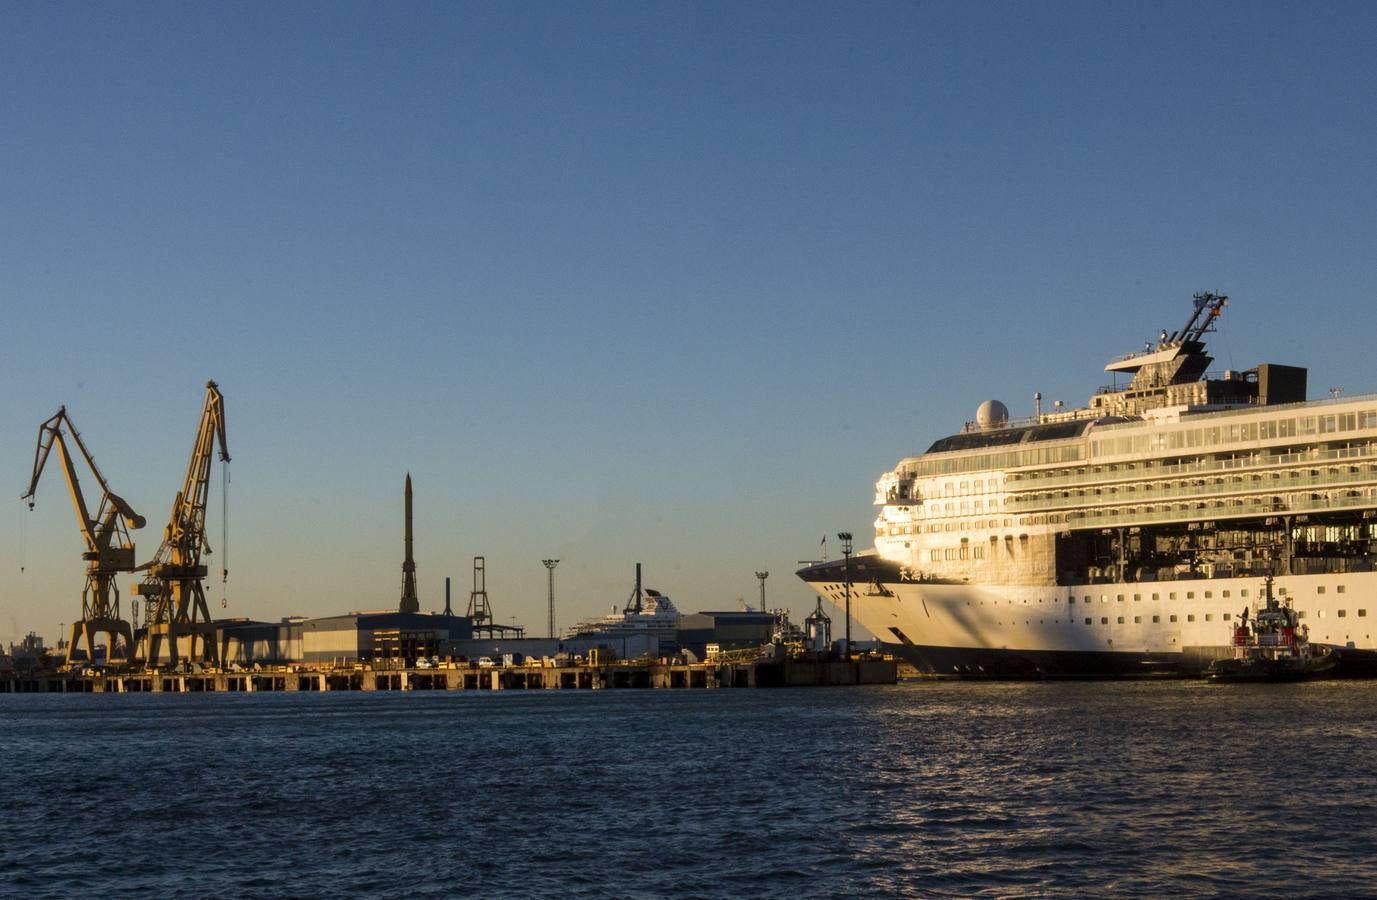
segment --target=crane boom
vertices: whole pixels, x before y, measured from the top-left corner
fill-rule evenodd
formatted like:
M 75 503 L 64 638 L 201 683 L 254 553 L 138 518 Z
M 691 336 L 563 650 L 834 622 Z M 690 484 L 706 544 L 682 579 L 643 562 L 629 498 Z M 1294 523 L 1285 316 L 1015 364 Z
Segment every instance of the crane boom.
M 1209 292 L 1203 292 L 1193 295 L 1193 311 L 1186 325 L 1173 337 L 1183 343 L 1199 341 L 1207 331 L 1211 331 L 1215 319 L 1221 315 L 1223 307 L 1227 306 L 1229 297 Z
M 81 619 L 73 623 L 67 658 L 68 664 L 76 662 L 83 647 L 88 661 L 95 660 L 94 637 L 99 634 L 109 634 L 107 660 L 132 660 L 134 646 L 131 625 L 120 616 L 118 588 L 114 580 L 117 573 L 134 570 L 134 545 L 128 530 L 143 528 L 145 521 L 126 501 L 113 492 L 63 406 L 51 417 L 40 425 L 31 479 L 27 490 L 21 497 L 33 508 L 38 485 L 52 451 L 55 446 L 67 484 L 86 550 L 82 555 L 87 564 Z M 68 431 L 103 493 L 94 517 L 90 513 L 65 435 Z
M 202 581 L 208 570 L 201 562 L 202 554 L 211 552 L 206 535 L 205 523 L 212 459 L 217 441 L 221 463 L 229 463 L 223 397 L 215 381 L 209 381 L 191 455 L 181 488 L 175 495 L 162 543 L 151 561 L 139 567 L 147 572 L 143 582 L 134 591 L 148 600 L 148 634 L 145 658 L 149 665 L 158 665 L 165 640 L 172 664 L 181 656 L 180 638 L 191 638 L 190 655 L 214 662 L 218 658 L 213 626 L 205 600 Z

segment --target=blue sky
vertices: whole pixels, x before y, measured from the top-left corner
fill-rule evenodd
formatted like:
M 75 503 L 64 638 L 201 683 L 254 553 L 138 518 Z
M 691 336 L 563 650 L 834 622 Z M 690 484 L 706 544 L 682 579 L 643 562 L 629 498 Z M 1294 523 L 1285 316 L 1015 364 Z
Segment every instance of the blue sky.
M 990 396 L 1026 414 L 1034 391 L 1078 405 L 1102 382 L 1104 361 L 1185 320 L 1191 292 L 1213 288 L 1234 298 L 1214 347 L 1221 367 L 1272 361 L 1311 366 L 1311 390 L 1377 391 L 1369 350 L 1374 323 L 1377 8 L 1367 4 L 1022 3 L 0 4 L 0 467 L 15 492 L 10 513 L 0 512 L 0 638 L 71 621 L 79 606 L 81 547 L 58 471 L 47 472 L 32 514 L 22 508 L 38 423 L 65 403 L 115 488 L 151 521 L 137 536 L 140 559 L 152 553 L 185 464 L 206 379 L 225 392 L 232 463 L 229 613 L 262 618 L 392 606 L 400 590 L 402 476 L 416 480 L 416 550 L 423 608 L 439 608 L 445 574 L 466 603 L 471 556 L 485 554 L 496 615 L 543 629 L 546 556 L 558 556 L 559 623 L 603 612 L 628 594 L 634 561 L 684 609 L 729 608 L 756 595 L 755 569 L 770 569 L 770 603 L 805 611 L 813 600 L 790 573 L 827 531 L 870 532 L 872 481 L 899 458 L 958 428 Z

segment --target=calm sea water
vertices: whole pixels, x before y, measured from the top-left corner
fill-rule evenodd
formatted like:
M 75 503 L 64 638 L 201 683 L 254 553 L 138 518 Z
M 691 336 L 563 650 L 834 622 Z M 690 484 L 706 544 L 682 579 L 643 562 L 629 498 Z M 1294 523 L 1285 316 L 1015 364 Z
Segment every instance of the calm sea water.
M 1377 682 L 1341 682 L 1269 686 L 1166 683 L 919 683 L 877 688 L 461 694 L 8 695 L 1 697 L 0 893 L 29 897 L 98 894 L 206 897 L 532 895 L 575 897 L 1165 894 L 1344 895 L 1377 894 Z

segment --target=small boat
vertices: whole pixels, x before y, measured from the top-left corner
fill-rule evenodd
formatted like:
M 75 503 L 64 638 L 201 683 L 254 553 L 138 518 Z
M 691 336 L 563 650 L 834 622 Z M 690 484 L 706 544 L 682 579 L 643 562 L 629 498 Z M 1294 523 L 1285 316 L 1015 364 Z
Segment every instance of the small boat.
M 1250 625 L 1246 606 L 1231 636 L 1233 657 L 1215 660 L 1204 674 L 1212 682 L 1259 681 L 1292 681 L 1313 678 L 1329 672 L 1338 663 L 1338 655 L 1333 648 L 1325 645 L 1312 645 L 1308 639 L 1308 627 L 1298 623 L 1297 613 L 1289 604 L 1283 605 L 1273 596 L 1273 579 L 1268 575 L 1264 588 L 1264 606 L 1256 611 Z

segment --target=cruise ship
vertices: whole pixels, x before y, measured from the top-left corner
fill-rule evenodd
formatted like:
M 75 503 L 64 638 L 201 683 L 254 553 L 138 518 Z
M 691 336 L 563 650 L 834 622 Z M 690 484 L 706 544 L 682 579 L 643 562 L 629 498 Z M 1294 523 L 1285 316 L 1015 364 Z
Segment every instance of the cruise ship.
M 828 602 L 843 608 L 849 592 L 852 617 L 925 674 L 1028 677 L 1190 674 L 1229 654 L 1230 623 L 1261 601 L 1265 577 L 1271 575 L 1279 598 L 1294 608 L 1312 643 L 1334 646 L 1351 673 L 1373 667 L 1377 599 L 1377 395 L 1306 400 L 1306 369 L 1269 363 L 1244 371 L 1212 372 L 1206 341 L 1229 302 L 1222 294 L 1197 293 L 1185 325 L 1104 366 L 1115 383 L 1097 389 L 1085 408 L 1043 410 L 1038 394 L 1033 417 L 1012 421 L 1004 404 L 987 400 L 960 432 L 935 441 L 924 453 L 902 459 L 876 483 L 874 547 L 845 559 L 806 565 L 797 574 Z
M 636 567 L 635 586 L 624 608 L 613 607 L 610 614 L 597 619 L 581 622 L 566 630 L 564 637 L 568 640 L 605 643 L 615 647 L 625 656 L 633 646 L 656 655 L 672 654 L 676 650 L 681 615 L 668 596 L 653 589 L 642 588 L 640 563 Z

